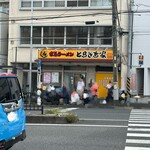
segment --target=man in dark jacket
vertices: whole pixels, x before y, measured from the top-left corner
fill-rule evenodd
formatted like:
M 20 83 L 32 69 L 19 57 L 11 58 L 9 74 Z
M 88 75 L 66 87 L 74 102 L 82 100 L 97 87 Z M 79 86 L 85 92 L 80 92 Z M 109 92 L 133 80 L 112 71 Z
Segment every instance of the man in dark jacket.
M 62 90 L 64 102 L 64 104 L 69 104 L 69 95 L 67 87 L 65 83 L 63 83 Z

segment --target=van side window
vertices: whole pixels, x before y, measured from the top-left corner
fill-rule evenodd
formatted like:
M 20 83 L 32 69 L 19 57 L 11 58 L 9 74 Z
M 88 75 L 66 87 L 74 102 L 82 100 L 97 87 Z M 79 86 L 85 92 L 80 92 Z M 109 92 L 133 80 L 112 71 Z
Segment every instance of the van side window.
M 19 100 L 21 95 L 21 92 L 19 84 L 17 78 L 8 78 L 8 82 L 9 84 L 12 97 L 12 99 L 17 100 Z
M 5 103 L 9 101 L 10 99 L 11 101 L 11 95 L 7 80 L 6 78 L 0 78 L 0 102 L 3 102 L 1 103 L 5 102 Z

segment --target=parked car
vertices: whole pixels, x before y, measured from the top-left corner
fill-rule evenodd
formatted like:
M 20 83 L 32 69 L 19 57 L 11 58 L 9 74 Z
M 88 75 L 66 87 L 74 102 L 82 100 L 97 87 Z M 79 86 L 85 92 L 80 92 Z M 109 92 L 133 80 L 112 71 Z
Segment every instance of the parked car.
M 26 117 L 24 109 L 23 98 L 22 92 L 20 87 L 19 82 L 16 75 L 12 74 L 2 73 L 0 75 L 0 149 L 3 150 L 9 149 L 11 147 L 16 143 L 20 141 L 23 141 L 26 137 L 26 130 L 25 132 L 26 127 L 25 122 L 26 124 Z

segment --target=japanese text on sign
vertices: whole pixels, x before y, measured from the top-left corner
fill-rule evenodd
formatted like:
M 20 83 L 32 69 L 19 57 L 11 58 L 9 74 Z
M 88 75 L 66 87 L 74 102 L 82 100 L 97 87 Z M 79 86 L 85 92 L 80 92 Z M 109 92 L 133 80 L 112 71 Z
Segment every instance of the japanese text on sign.
M 113 58 L 113 51 L 111 50 L 66 50 L 68 51 L 62 50 L 57 50 L 57 51 L 55 50 L 43 49 L 38 52 L 38 58 L 41 59 L 41 58 L 43 59 L 47 58 L 46 59 L 50 58 L 51 60 L 51 58 L 64 59 L 107 59 L 112 60 Z

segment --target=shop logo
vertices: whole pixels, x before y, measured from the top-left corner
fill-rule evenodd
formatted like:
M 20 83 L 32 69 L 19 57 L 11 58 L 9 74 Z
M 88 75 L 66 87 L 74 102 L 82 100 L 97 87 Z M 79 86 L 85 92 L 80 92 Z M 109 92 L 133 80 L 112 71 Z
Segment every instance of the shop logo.
M 40 55 L 42 58 L 46 58 L 48 56 L 46 51 L 44 50 L 43 49 L 40 53 Z

